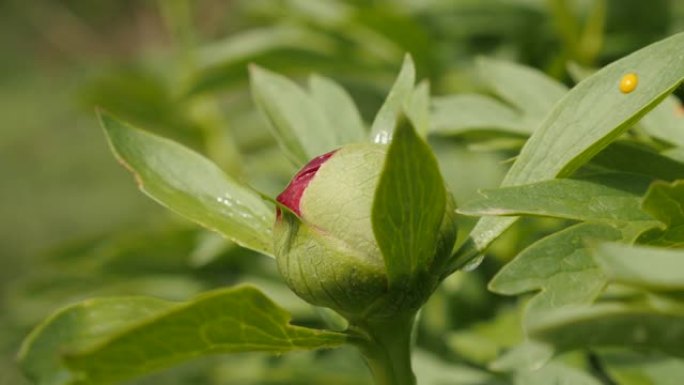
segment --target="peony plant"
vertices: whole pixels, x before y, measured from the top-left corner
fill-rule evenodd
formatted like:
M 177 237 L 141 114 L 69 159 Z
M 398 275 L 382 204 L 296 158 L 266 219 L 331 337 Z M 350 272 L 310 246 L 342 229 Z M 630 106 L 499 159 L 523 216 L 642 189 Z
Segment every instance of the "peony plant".
M 615 257 L 632 243 L 653 243 L 671 236 L 653 199 L 679 190 L 679 186 L 655 182 L 640 209 L 637 195 L 652 179 L 625 173 L 586 179 L 564 179 L 590 163 L 607 165 L 596 156 L 661 101 L 684 79 L 684 54 L 672 55 L 684 46 L 684 34 L 679 34 L 643 49 L 600 70 L 568 91 L 555 86 L 561 97 L 533 129 L 499 188 L 488 193 L 481 199 L 458 206 L 448 191 L 436 158 L 425 138 L 428 134 L 445 135 L 444 127 L 430 123 L 430 99 L 425 85 L 416 86 L 412 60 L 408 56 L 395 83 L 368 132 L 348 94 L 331 80 L 315 76 L 305 90 L 286 78 L 255 66 L 251 68 L 253 99 L 266 118 L 283 152 L 299 169 L 279 195 L 271 198 L 229 176 L 206 158 L 174 142 L 137 129 L 102 111 L 99 116 L 116 157 L 134 173 L 141 190 L 173 211 L 223 235 L 242 246 L 272 257 L 288 287 L 309 304 L 330 309 L 345 319 L 343 328 L 318 329 L 291 324 L 289 313 L 251 285 L 214 290 L 182 304 L 144 297 L 91 300 L 62 309 L 30 333 L 19 356 L 26 373 L 39 384 L 107 384 L 138 376 L 203 355 L 252 351 L 283 353 L 296 350 L 327 349 L 349 344 L 358 347 L 378 385 L 412 385 L 418 383 L 412 369 L 412 335 L 418 312 L 445 278 L 465 266 L 475 267 L 489 245 L 522 215 L 545 215 L 581 221 L 533 245 L 500 272 L 489 287 L 506 295 L 531 281 L 515 279 L 539 272 L 538 255 L 557 255 L 574 268 L 582 263 L 608 273 L 599 276 L 573 275 L 569 281 L 594 283 L 573 289 L 554 272 L 541 281 L 543 291 L 530 302 L 530 317 L 525 323 L 528 340 L 493 366 L 493 370 L 508 370 L 533 356 L 545 361 L 557 353 L 588 346 L 612 346 L 623 342 L 623 333 L 611 333 L 611 327 L 621 331 L 625 319 L 633 308 L 590 306 L 609 277 L 626 273 L 615 266 Z M 681 355 L 681 346 L 655 338 L 648 327 L 658 324 L 651 319 L 634 343 Z M 457 215 L 483 216 L 472 230 L 457 239 Z M 584 246 L 588 238 L 602 242 L 596 266 Z M 627 94 L 619 88 L 625 74 L 637 74 L 640 80 Z M 589 334 L 594 327 L 602 333 L 585 338 L 572 338 L 573 332 Z M 574 314 L 564 305 L 588 305 Z M 575 201 L 601 200 L 589 208 Z M 468 114 L 458 108 L 452 114 Z

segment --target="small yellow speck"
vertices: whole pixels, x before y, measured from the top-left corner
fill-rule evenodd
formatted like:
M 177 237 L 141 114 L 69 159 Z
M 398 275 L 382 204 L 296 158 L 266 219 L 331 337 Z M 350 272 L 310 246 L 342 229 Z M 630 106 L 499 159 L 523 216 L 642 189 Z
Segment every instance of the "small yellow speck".
M 629 73 L 624 75 L 621 79 L 619 84 L 619 88 L 622 93 L 629 93 L 635 90 L 638 84 L 638 76 L 634 73 Z

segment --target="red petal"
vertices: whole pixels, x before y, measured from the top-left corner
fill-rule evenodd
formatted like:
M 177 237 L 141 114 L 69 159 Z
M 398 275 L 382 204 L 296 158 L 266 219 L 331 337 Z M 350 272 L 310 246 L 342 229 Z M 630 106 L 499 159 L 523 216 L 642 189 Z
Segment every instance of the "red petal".
M 310 182 L 320 168 L 337 150 L 335 150 L 317 157 L 313 159 L 300 170 L 292 179 L 285 189 L 276 199 L 279 202 L 289 208 L 299 216 L 301 217 L 300 202 L 302 195 Z M 277 217 L 280 218 L 280 210 L 277 208 Z

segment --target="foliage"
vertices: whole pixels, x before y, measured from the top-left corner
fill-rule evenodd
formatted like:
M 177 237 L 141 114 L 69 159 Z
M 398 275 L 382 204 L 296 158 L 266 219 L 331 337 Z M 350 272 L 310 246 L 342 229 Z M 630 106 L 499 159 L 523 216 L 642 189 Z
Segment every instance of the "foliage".
M 456 199 L 459 236 L 450 259 L 435 279 L 443 281 L 420 312 L 412 341 L 413 370 L 421 384 L 645 384 L 664 384 L 684 374 L 682 289 L 682 195 L 681 102 L 673 94 L 684 78 L 684 34 L 675 34 L 630 54 L 636 49 L 667 34 L 657 23 L 624 26 L 613 1 L 579 2 L 471 2 L 448 6 L 439 2 L 352 2 L 332 1 L 234 2 L 235 28 L 225 40 L 205 43 L 202 28 L 193 26 L 189 3 L 178 0 L 159 5 L 178 47 L 175 55 L 107 74 L 83 89 L 87 100 L 102 107 L 99 116 L 112 150 L 149 197 L 207 230 L 151 209 L 156 223 L 78 241 L 54 254 L 7 287 L 6 313 L 0 321 L 22 333 L 54 310 L 25 340 L 19 358 L 25 375 L 39 384 L 134 383 L 370 383 L 362 361 L 346 346 L 373 347 L 335 311 L 308 305 L 290 292 L 274 267 L 271 230 L 276 208 L 272 199 L 297 169 L 312 157 L 349 143 L 372 140 L 390 146 L 373 208 L 373 228 L 394 285 L 429 264 L 442 209 L 452 204 L 442 193 L 445 184 Z M 636 90 L 621 94 L 618 81 L 630 71 L 640 76 Z M 563 68 L 573 60 L 573 76 L 583 80 L 572 86 Z M 408 333 L 404 326 L 384 331 L 397 339 Z M 273 357 L 267 354 L 319 348 L 325 349 Z M 498 21 L 477 29 L 476 18 Z M 667 9 L 665 2 L 655 2 L 652 9 Z M 248 351 L 257 353 L 213 357 L 222 354 Z M 510 62 L 511 57 L 542 69 Z M 470 62 L 474 53 L 491 56 Z M 393 86 L 388 83 L 404 60 Z

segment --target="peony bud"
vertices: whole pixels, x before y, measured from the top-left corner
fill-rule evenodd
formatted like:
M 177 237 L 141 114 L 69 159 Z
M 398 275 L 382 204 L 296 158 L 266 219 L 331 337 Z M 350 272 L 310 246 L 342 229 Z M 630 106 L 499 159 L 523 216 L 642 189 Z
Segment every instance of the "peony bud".
M 386 146 L 371 144 L 354 144 L 315 158 L 300 170 L 277 199 L 284 206 L 290 209 L 291 213 L 278 212 L 274 229 L 276 254 L 278 266 L 287 283 L 298 295 L 312 304 L 329 307 L 352 319 L 363 317 L 390 317 L 397 312 L 417 310 L 432 292 L 438 283 L 442 265 L 451 252 L 456 233 L 452 203 L 446 208 L 439 242 L 435 247 L 435 257 L 431 266 L 426 267 L 427 277 L 411 280 L 414 287 L 417 280 L 420 287 L 389 288 L 382 254 L 375 240 L 371 219 L 373 201 L 386 154 Z

